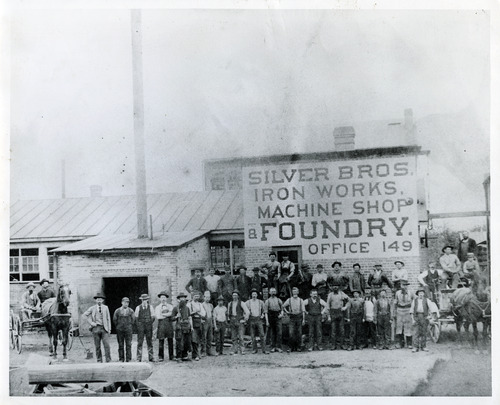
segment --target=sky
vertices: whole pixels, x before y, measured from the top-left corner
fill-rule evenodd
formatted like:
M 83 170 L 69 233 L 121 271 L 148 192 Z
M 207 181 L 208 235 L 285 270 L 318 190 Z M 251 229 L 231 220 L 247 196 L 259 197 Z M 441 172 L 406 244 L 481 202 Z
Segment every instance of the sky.
M 405 141 L 376 129 L 382 121 L 403 119 L 404 108 L 412 108 L 417 129 L 417 142 L 430 152 L 430 196 L 432 212 L 484 210 L 483 179 L 489 171 L 490 84 L 489 15 L 485 11 L 251 10 L 142 10 L 145 127 L 147 192 L 152 193 L 203 190 L 202 161 L 226 157 L 333 150 L 333 128 L 343 125 L 355 125 L 357 148 L 401 145 Z M 17 10 L 11 19 L 11 200 L 57 198 L 61 197 L 61 160 L 66 160 L 66 197 L 89 196 L 90 184 L 101 184 L 104 195 L 122 195 L 135 193 L 131 40 L 130 12 L 126 10 Z

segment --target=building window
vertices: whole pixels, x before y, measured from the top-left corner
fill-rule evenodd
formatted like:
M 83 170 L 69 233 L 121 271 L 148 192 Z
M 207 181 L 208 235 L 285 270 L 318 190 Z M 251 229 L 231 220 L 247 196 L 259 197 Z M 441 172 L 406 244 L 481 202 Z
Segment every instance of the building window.
M 210 241 L 211 263 L 211 267 L 214 267 L 216 269 L 230 269 L 230 241 Z M 233 264 L 244 264 L 245 262 L 244 242 L 237 240 L 232 241 L 233 259 Z
M 56 267 L 57 263 L 56 256 L 55 254 L 50 254 L 49 252 L 48 257 L 48 262 L 49 278 L 50 280 L 54 280 L 56 272 Z M 48 248 L 47 251 L 49 251 L 56 248 Z
M 241 171 L 235 171 L 228 174 L 228 189 L 231 190 L 237 190 L 242 189 L 242 176 Z
M 37 249 L 10 249 L 10 281 L 37 281 L 40 279 L 39 270 L 39 250 Z
M 215 174 L 211 179 L 211 189 L 214 190 L 225 190 L 225 179 L 223 174 Z

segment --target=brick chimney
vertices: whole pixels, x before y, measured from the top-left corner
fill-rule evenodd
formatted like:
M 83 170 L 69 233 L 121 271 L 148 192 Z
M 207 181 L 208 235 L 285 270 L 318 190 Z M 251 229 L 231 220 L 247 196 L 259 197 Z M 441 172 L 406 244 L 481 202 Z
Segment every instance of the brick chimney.
M 333 132 L 335 151 L 340 151 L 355 150 L 355 129 L 351 126 L 345 126 L 341 127 L 336 127 Z
M 99 185 L 91 185 L 90 188 L 90 196 L 93 198 L 102 197 L 102 187 Z

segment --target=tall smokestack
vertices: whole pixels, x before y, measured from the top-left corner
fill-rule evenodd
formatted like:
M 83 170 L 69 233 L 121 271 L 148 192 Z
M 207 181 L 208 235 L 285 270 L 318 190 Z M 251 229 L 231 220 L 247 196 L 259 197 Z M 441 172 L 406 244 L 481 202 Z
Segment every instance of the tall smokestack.
M 354 150 L 355 146 L 355 129 L 351 126 L 346 126 L 342 127 L 336 127 L 333 132 L 335 151 L 341 151 Z
M 142 37 L 141 14 L 141 10 L 131 10 L 132 48 L 133 86 L 134 114 L 134 130 L 135 152 L 136 178 L 136 201 L 138 238 L 148 238 L 147 210 L 146 187 L 145 153 L 144 150 L 144 108 L 143 93 L 142 70 Z

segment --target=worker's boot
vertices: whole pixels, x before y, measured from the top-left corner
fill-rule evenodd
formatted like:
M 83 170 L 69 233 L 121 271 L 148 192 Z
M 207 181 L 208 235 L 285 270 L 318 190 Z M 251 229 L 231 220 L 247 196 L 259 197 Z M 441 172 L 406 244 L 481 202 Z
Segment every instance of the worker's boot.
M 413 348 L 412 343 L 412 338 L 413 337 L 410 336 L 406 337 L 407 341 L 407 345 L 408 349 L 412 349 Z

